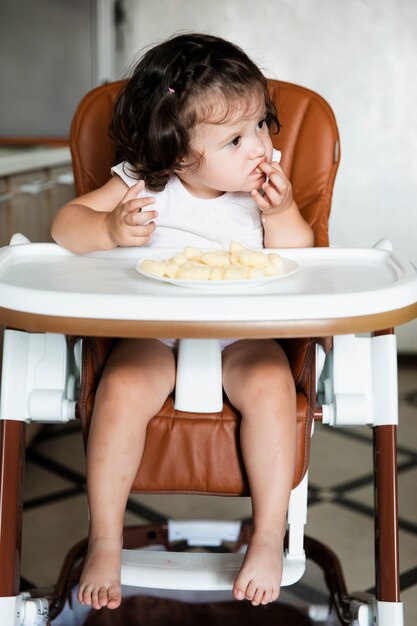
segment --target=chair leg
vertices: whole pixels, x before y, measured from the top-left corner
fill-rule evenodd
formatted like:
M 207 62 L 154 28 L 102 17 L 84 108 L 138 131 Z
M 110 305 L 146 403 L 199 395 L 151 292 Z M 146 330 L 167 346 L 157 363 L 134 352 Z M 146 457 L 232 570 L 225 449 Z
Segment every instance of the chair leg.
M 375 524 L 375 567 L 376 589 L 376 600 L 383 602 L 400 602 L 399 573 L 399 551 L 397 487 L 396 442 L 396 425 L 376 426 L 373 430 L 374 462 Z
M 404 626 L 403 606 L 400 600 L 399 569 L 399 544 L 398 521 L 396 443 L 396 425 L 375 426 L 374 429 L 375 512 L 375 566 L 376 596 L 374 606 L 374 623 L 380 626 Z
M 20 568 L 22 521 L 22 491 L 25 454 L 25 433 L 26 423 L 12 420 L 0 420 L 0 558 L 0 598 L 15 596 L 19 595 L 20 585 Z

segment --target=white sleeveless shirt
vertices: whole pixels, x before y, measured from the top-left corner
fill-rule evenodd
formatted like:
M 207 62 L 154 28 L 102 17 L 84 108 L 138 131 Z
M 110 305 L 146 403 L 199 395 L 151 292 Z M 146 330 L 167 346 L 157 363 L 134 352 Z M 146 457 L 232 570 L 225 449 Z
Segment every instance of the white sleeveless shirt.
M 153 196 L 156 203 L 142 210 L 158 210 L 158 216 L 155 220 L 156 228 L 151 238 L 150 246 L 181 249 L 188 245 L 204 249 L 222 248 L 227 250 L 232 239 L 246 247 L 255 248 L 263 248 L 263 231 L 260 212 L 255 202 L 249 193 L 241 192 L 231 193 L 227 192 L 215 199 L 204 199 L 196 197 L 189 193 L 178 177 L 173 175 L 162 192 L 153 192 L 146 188 L 139 193 L 137 197 Z M 118 175 L 130 187 L 139 182 L 128 163 L 124 162 L 112 167 L 112 175 Z M 273 160 L 279 161 L 281 156 L 279 151 L 273 150 Z

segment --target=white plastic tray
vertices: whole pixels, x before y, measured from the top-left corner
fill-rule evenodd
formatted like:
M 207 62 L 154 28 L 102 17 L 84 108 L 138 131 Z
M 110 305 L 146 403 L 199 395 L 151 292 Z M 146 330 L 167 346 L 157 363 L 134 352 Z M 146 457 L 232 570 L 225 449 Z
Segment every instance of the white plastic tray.
M 222 322 L 300 320 L 362 316 L 396 310 L 417 303 L 417 276 L 415 268 L 401 255 L 389 250 L 326 248 L 275 250 L 300 264 L 299 271 L 288 277 L 259 286 L 218 292 L 184 288 L 159 282 L 140 275 L 134 268 L 138 260 L 160 254 L 161 250 L 138 248 L 118 249 L 79 257 L 53 244 L 19 244 L 0 249 L 0 308 L 43 315 L 82 318 L 153 321 L 217 321 Z M 167 257 L 177 251 L 166 249 Z

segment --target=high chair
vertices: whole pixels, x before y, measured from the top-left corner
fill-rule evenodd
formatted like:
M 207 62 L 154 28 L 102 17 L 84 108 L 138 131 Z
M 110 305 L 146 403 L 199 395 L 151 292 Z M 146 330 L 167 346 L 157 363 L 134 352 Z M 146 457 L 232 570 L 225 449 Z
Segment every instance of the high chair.
M 134 286 L 127 296 L 114 278 L 130 281 L 131 259 L 144 251 L 129 249 L 78 257 L 51 244 L 32 244 L 18 235 L 0 257 L 0 321 L 9 327 L 5 335 L 0 418 L 2 437 L 0 544 L 0 614 L 5 616 L 4 626 L 47 623 L 47 600 L 27 598 L 19 593 L 21 509 L 24 423 L 31 420 L 50 422 L 80 418 L 86 441 L 99 378 L 116 337 L 180 337 L 176 392 L 149 423 L 143 457 L 132 490 L 137 492 L 198 493 L 235 496 L 250 495 L 238 443 L 239 416 L 222 394 L 219 337 L 278 337 L 288 356 L 297 388 L 297 459 L 288 517 L 288 538 L 284 561 L 283 586 L 293 584 L 304 574 L 306 552 L 319 563 L 330 562 L 334 605 L 343 624 L 398 626 L 403 625 L 399 586 L 395 445 L 397 417 L 396 356 L 395 337 L 389 328 L 417 317 L 417 282 L 414 269 L 383 240 L 371 251 L 328 249 L 328 227 L 332 190 L 339 162 L 339 136 L 334 116 L 328 104 L 317 93 L 292 84 L 270 80 L 269 85 L 283 127 L 273 138 L 274 146 L 282 151 L 281 165 L 291 181 L 297 205 L 314 230 L 316 250 L 289 250 L 284 253 L 310 269 L 319 284 L 315 293 L 305 275 L 277 287 L 274 293 L 262 290 L 235 297 L 174 292 L 142 285 L 143 292 Z M 314 420 L 321 420 L 331 426 L 369 424 L 374 427 L 376 516 L 376 598 L 362 602 L 348 595 L 339 566 L 328 551 L 302 539 L 306 520 L 309 452 Z M 243 555 L 233 554 L 158 554 L 123 550 L 122 584 L 167 589 L 230 590 Z M 94 89 L 81 102 L 74 117 L 70 140 L 77 195 L 83 194 L 106 183 L 115 155 L 107 131 L 114 99 L 124 83 L 120 81 Z M 240 524 L 177 523 L 169 525 L 169 539 L 188 541 L 189 545 L 216 545 L 239 538 Z M 351 264 L 360 265 L 360 280 L 369 282 L 348 292 L 330 293 L 325 272 L 340 272 L 348 283 Z M 30 261 L 31 282 L 23 271 Z M 374 288 L 375 268 L 380 268 L 380 277 Z M 194 316 L 194 302 L 202 311 Z M 58 277 L 68 282 L 57 287 Z M 158 316 L 153 312 L 158 300 Z

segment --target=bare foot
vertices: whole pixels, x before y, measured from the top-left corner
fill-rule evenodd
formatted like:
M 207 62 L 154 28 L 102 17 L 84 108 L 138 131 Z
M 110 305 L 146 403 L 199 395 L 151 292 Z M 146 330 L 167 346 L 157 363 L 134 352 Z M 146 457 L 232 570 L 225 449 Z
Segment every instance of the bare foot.
M 99 609 L 106 606 L 110 609 L 114 609 L 120 606 L 121 600 L 120 572 L 121 562 L 121 551 L 122 547 L 121 542 L 112 540 L 106 538 L 94 539 L 94 541 L 90 536 L 87 556 L 82 573 L 78 593 L 78 600 L 81 604 L 90 605 L 95 609 Z
M 236 600 L 248 599 L 255 606 L 272 602 L 278 598 L 282 576 L 283 542 L 282 536 L 278 533 L 266 532 L 253 533 L 240 571 L 236 578 L 233 589 L 234 596 Z

